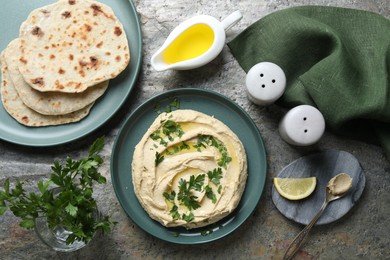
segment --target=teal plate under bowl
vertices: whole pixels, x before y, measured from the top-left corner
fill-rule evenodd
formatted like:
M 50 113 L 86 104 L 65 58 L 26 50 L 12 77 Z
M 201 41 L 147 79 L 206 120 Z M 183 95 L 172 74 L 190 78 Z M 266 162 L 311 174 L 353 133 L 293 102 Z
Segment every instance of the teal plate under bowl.
M 151 98 L 135 110 L 125 122 L 120 131 L 114 144 L 111 159 L 111 173 L 112 183 L 118 199 L 121 205 L 129 217 L 142 229 L 152 235 L 163 240 L 179 244 L 196 244 L 210 242 L 222 238 L 235 230 L 249 217 L 255 208 L 262 194 L 266 177 L 266 153 L 262 138 L 256 125 L 247 113 L 231 100 L 215 92 L 198 89 L 175 89 Z M 162 111 L 175 97 L 180 101 L 180 109 L 193 109 L 215 117 L 224 123 L 238 135 L 246 150 L 248 162 L 248 177 L 246 187 L 241 200 L 235 211 L 220 221 L 206 227 L 189 230 L 182 228 L 167 228 L 150 218 L 139 203 L 133 190 L 131 165 L 134 149 L 144 134 L 157 116 L 156 107 L 161 106 Z
M 21 145 L 41 147 L 58 145 L 77 140 L 85 136 L 100 127 L 110 119 L 121 107 L 129 95 L 134 86 L 141 67 L 142 55 L 142 36 L 139 19 L 134 5 L 131 0 L 102 0 L 98 2 L 106 4 L 112 8 L 119 19 L 122 23 L 126 32 L 129 44 L 131 60 L 129 66 L 116 78 L 110 81 L 109 87 L 105 94 L 99 99 L 95 103 L 87 117 L 78 122 L 64 125 L 41 127 L 36 128 L 32 127 L 28 127 L 20 124 L 7 113 L 1 103 L 0 106 L 0 139 L 13 143 Z M 18 37 L 20 25 L 28 16 L 31 11 L 39 7 L 57 2 L 54 0 L 13 0 L 2 3 L 0 10 L 0 30 L 1 34 L 0 41 L 0 51 L 4 50 L 10 41 Z

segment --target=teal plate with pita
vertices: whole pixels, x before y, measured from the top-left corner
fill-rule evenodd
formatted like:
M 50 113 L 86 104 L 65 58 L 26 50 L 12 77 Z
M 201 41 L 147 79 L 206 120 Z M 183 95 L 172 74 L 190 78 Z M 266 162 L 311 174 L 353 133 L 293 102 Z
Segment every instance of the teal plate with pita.
M 28 127 L 20 124 L 7 113 L 1 103 L 0 106 L 0 139 L 11 143 L 28 146 L 40 147 L 53 146 L 66 143 L 77 140 L 93 132 L 107 122 L 121 107 L 133 89 L 137 78 L 141 68 L 142 54 L 142 37 L 139 19 L 134 5 L 131 0 L 102 0 L 98 2 L 106 4 L 112 8 L 123 25 L 127 35 L 130 49 L 130 64 L 118 77 L 110 81 L 109 87 L 104 95 L 96 101 L 89 115 L 79 122 L 64 125 L 41 127 L 36 128 L 32 127 Z M 0 8 L 0 15 L 1 19 L 0 28 L 1 35 L 0 40 L 0 51 L 4 50 L 10 41 L 18 37 L 20 25 L 28 16 L 33 9 L 57 2 L 53 0 L 13 0 L 11 1 L 5 1 Z
M 257 205 L 263 192 L 266 176 L 266 151 L 259 130 L 248 114 L 239 106 L 228 98 L 213 91 L 191 88 L 184 88 L 167 91 L 149 99 L 135 110 L 123 124 L 114 144 L 111 159 L 111 176 L 114 189 L 121 206 L 134 223 L 148 233 L 162 240 L 178 244 L 199 244 L 214 241 L 226 236 L 236 230 L 251 214 Z M 241 140 L 246 150 L 248 163 L 248 177 L 244 193 L 238 206 L 231 214 L 218 222 L 205 227 L 188 230 L 184 228 L 168 228 L 150 218 L 139 203 L 133 189 L 132 178 L 132 170 L 131 166 L 134 149 L 146 131 L 158 115 L 156 110 L 159 106 L 162 111 L 176 98 L 180 104 L 179 109 L 192 109 L 213 116 L 227 125 Z

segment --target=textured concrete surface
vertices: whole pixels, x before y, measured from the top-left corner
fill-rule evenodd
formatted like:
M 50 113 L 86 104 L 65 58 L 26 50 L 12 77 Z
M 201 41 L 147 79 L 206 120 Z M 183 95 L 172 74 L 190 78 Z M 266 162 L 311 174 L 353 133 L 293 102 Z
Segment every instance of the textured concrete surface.
M 67 154 L 76 158 L 86 153 L 89 145 L 94 139 L 102 134 L 107 135 L 107 143 L 103 153 L 105 160 L 102 172 L 110 180 L 109 163 L 112 146 L 122 123 L 132 111 L 146 99 L 170 89 L 190 87 L 210 89 L 225 95 L 239 104 L 255 121 L 263 137 L 267 151 L 268 170 L 265 190 L 259 203 L 251 216 L 239 229 L 224 238 L 212 243 L 200 245 L 178 245 L 165 242 L 151 236 L 140 229 L 125 214 L 116 198 L 110 181 L 105 187 L 97 189 L 99 205 L 103 212 L 111 215 L 113 219 L 119 222 L 112 233 L 104 236 L 98 236 L 86 247 L 74 253 L 67 254 L 54 252 L 40 242 L 34 231 L 26 231 L 18 226 L 18 219 L 8 212 L 0 218 L 0 259 L 214 259 L 280 259 L 289 243 L 303 227 L 284 218 L 277 210 L 271 200 L 272 178 L 285 166 L 302 155 L 324 149 L 338 149 L 347 151 L 357 157 L 365 171 L 367 182 L 362 198 L 354 209 L 338 222 L 320 227 L 314 228 L 307 243 L 299 253 L 297 259 L 389 259 L 390 251 L 390 199 L 389 195 L 390 177 L 390 164 L 379 147 L 360 142 L 339 137 L 327 132 L 318 144 L 304 148 L 293 147 L 282 141 L 277 131 L 278 122 L 287 110 L 274 105 L 265 108 L 254 105 L 248 101 L 243 90 L 245 74 L 234 59 L 226 46 L 218 57 L 208 65 L 192 71 L 174 72 L 157 72 L 152 69 L 149 62 L 152 54 L 163 42 L 169 33 L 175 26 L 186 18 L 198 14 L 209 14 L 221 20 L 237 8 L 242 12 L 243 18 L 228 34 L 228 41 L 245 28 L 265 15 L 280 9 L 308 4 L 346 7 L 374 11 L 390 19 L 390 0 L 384 0 L 216 0 L 212 1 L 198 0 L 134 0 L 142 25 L 144 50 L 143 67 L 136 87 L 127 102 L 116 116 L 103 127 L 82 141 L 55 148 L 43 148 L 35 149 L 17 146 L 0 141 L 0 186 L 7 177 L 24 179 L 28 186 L 35 186 L 39 179 L 47 176 L 54 159 L 65 158 Z

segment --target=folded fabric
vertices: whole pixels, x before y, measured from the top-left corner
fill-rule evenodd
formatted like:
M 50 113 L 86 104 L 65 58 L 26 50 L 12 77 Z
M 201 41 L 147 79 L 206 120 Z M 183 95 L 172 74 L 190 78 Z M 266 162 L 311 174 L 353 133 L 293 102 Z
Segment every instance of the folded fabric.
M 324 116 L 329 130 L 354 138 L 359 138 L 382 145 L 389 160 L 390 153 L 390 21 L 385 18 L 372 12 L 343 8 L 319 6 L 302 6 L 274 12 L 257 21 L 242 32 L 228 44 L 233 54 L 246 73 L 254 65 L 260 62 L 267 61 L 278 64 L 285 72 L 287 80 L 287 86 L 284 95 L 278 100 L 278 104 L 290 107 L 302 104 L 308 104 L 317 107 Z

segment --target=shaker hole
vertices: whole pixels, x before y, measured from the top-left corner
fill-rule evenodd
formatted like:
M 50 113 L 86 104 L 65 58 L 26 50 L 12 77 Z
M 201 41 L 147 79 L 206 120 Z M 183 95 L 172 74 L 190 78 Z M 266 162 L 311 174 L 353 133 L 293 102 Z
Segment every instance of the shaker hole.
M 305 121 L 308 119 L 305 117 L 302 119 Z
M 277 81 L 274 79 L 273 78 L 272 83 L 275 83 Z
M 304 133 L 307 133 L 309 131 L 306 129 L 305 128 Z
M 265 75 L 262 73 L 261 72 L 260 77 L 263 77 Z
M 265 84 L 262 84 L 262 88 L 265 88 Z

